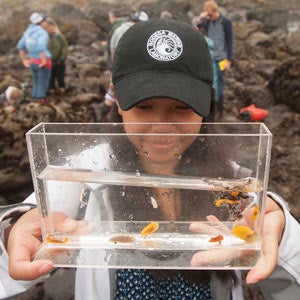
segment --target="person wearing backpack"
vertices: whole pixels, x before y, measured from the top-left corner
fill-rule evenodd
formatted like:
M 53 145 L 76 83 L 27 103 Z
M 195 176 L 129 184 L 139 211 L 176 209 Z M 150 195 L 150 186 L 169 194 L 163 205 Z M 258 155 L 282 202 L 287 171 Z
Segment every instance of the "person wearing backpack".
M 56 93 L 56 80 L 57 82 L 60 96 L 65 96 L 65 77 L 66 61 L 68 53 L 68 44 L 66 39 L 63 34 L 61 34 L 60 30 L 53 18 L 47 18 L 46 20 L 47 24 L 46 28 L 49 34 L 48 48 L 51 53 L 52 57 L 52 68 L 49 86 L 49 94 L 54 97 Z
M 207 37 L 213 41 L 214 47 L 214 56 L 217 63 L 218 83 L 218 95 L 216 105 L 218 114 L 220 119 L 222 117 L 224 96 L 223 89 L 223 76 L 225 72 L 231 68 L 232 61 L 233 57 L 233 40 L 232 23 L 230 19 L 226 18 L 220 13 L 219 8 L 217 3 L 213 1 L 206 1 L 204 5 L 202 13 L 200 14 L 200 18 L 197 25 L 198 29 L 204 30 Z

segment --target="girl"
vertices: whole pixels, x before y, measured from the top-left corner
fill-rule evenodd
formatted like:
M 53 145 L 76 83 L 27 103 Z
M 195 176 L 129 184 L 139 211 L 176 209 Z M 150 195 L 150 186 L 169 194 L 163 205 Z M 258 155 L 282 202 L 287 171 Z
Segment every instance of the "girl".
M 59 91 L 58 89 L 60 95 L 63 96 L 65 95 L 65 76 L 66 62 L 68 51 L 68 44 L 65 35 L 61 34 L 60 30 L 55 21 L 51 18 L 47 18 L 46 22 L 48 23 L 46 28 L 49 34 L 50 40 L 49 38 L 48 48 L 51 53 L 52 67 L 50 80 L 49 87 L 49 92 L 51 96 L 55 96 L 56 90 L 56 80 L 58 85 Z

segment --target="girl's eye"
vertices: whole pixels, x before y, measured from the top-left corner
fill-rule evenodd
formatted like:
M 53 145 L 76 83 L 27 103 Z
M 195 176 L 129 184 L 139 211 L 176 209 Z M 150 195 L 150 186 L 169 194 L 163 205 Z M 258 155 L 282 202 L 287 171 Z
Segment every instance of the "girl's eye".
M 138 105 L 140 104 L 136 105 L 136 108 L 142 110 L 152 109 L 151 108 L 151 106 L 149 105 L 140 105 L 142 104 Z
M 190 108 L 189 107 L 184 105 L 179 105 L 181 106 L 176 106 L 176 109 L 181 110 L 190 110 Z

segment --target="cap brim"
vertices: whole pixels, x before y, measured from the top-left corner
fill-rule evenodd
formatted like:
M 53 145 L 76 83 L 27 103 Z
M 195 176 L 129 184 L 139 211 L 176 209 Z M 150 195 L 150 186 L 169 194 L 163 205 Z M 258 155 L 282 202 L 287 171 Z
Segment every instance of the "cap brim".
M 201 116 L 206 117 L 209 115 L 211 104 L 211 85 L 207 82 L 198 80 L 181 73 L 176 73 L 148 72 L 146 73 L 137 73 L 126 77 L 115 83 L 118 100 L 120 106 L 122 110 L 128 110 L 140 102 L 150 98 L 171 98 L 183 102 Z

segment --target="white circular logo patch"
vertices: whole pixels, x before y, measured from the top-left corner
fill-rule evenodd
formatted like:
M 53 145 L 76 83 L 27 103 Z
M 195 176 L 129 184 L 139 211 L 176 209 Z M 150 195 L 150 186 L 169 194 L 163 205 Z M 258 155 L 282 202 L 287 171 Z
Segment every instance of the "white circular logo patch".
M 183 50 L 182 40 L 173 32 L 168 30 L 158 30 L 150 36 L 147 42 L 147 50 L 150 55 L 155 59 L 161 61 L 170 61 L 174 60 L 180 56 Z

